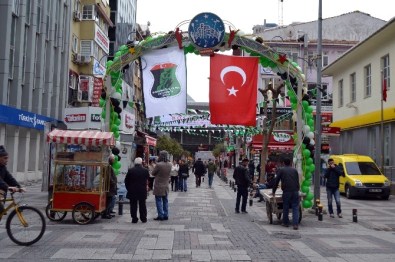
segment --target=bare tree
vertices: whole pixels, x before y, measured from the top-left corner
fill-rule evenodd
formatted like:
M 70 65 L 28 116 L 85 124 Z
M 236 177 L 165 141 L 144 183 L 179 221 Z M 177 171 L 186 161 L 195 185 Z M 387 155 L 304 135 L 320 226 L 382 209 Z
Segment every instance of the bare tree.
M 268 157 L 268 146 L 272 132 L 276 123 L 277 114 L 276 113 L 277 104 L 280 94 L 284 93 L 283 86 L 284 88 L 284 83 L 279 84 L 276 87 L 273 80 L 273 83 L 269 83 L 269 85 L 264 89 L 258 89 L 263 96 L 265 101 L 264 107 L 264 111 L 265 117 L 263 121 L 262 131 L 263 137 L 261 153 L 261 164 L 260 168 L 261 170 L 261 174 L 259 179 L 259 183 L 265 183 L 265 171 L 266 161 Z M 272 110 L 271 115 L 270 124 L 267 128 L 267 112 L 269 101 L 268 96 L 269 90 L 272 94 Z

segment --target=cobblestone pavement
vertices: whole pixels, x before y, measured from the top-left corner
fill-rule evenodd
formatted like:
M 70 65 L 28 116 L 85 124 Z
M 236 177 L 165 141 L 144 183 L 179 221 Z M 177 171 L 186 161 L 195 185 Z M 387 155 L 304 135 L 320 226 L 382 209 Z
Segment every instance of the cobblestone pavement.
M 264 203 L 258 203 L 255 198 L 253 205 L 247 207 L 248 214 L 234 214 L 236 192 L 228 184 L 215 177 L 213 188 L 207 188 L 207 177 L 200 188 L 195 187 L 193 179 L 189 179 L 189 187 L 187 192 L 170 192 L 169 198 L 170 216 L 168 221 L 154 221 L 156 210 L 153 195 L 149 196 L 147 201 L 148 211 L 148 222 L 132 224 L 128 206 L 124 205 L 124 213 L 109 220 L 99 218 L 89 225 L 77 225 L 72 222 L 71 214 L 67 214 L 65 220 L 58 222 L 47 221 L 46 233 L 39 242 L 29 247 L 19 246 L 10 241 L 5 231 L 5 217 L 0 223 L 0 258 L 9 261 L 74 261 L 78 260 L 93 261 L 308 261 L 394 261 L 395 253 L 395 199 L 394 195 L 388 201 L 372 199 L 366 200 L 351 200 L 341 197 L 344 218 L 330 218 L 325 214 L 322 221 L 318 221 L 317 216 L 308 210 L 303 211 L 303 217 L 298 231 L 282 227 L 276 217 L 273 224 L 269 224 Z M 42 191 L 40 182 L 27 185 L 29 192 L 24 195 L 24 202 L 37 207 L 44 211 L 48 194 Z M 358 208 L 358 223 L 352 221 L 352 211 Z M 321 188 L 323 203 L 326 208 L 325 188 Z

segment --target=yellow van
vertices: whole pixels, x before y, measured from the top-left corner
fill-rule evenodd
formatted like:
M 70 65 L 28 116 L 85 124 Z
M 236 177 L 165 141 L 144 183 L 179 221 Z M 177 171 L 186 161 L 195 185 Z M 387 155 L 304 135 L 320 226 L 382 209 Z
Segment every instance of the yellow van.
M 352 198 L 358 196 L 379 196 L 383 199 L 387 200 L 390 195 L 390 181 L 385 177 L 372 159 L 368 156 L 353 154 L 345 154 L 341 155 L 333 155 L 329 157 L 334 160 L 335 164 L 343 167 L 345 177 L 340 176 L 339 192 L 345 194 L 347 198 Z

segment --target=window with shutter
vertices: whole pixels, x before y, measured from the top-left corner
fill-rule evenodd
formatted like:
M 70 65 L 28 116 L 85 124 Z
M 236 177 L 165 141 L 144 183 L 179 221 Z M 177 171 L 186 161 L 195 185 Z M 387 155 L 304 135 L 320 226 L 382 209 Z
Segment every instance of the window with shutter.
M 84 56 L 92 56 L 92 45 L 93 41 L 87 40 L 81 40 L 80 43 L 80 54 Z

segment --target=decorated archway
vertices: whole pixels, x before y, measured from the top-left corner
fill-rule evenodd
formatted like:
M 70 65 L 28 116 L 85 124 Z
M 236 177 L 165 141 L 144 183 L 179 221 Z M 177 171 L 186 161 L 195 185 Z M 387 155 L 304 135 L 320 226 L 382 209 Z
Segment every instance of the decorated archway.
M 201 13 L 190 21 L 186 21 L 178 25 L 175 30 L 165 34 L 159 34 L 147 38 L 140 42 L 121 46 L 115 54 L 113 61 L 108 61 L 106 65 L 106 87 L 101 96 L 100 105 L 103 109 L 102 117 L 107 124 L 107 131 L 113 131 L 115 138 L 119 140 L 119 113 L 123 110 L 119 108 L 119 101 L 122 94 L 121 78 L 122 74 L 122 68 L 150 51 L 172 46 L 177 46 L 184 51 L 184 54 L 193 54 L 205 56 L 236 49 L 240 49 L 250 56 L 259 57 L 259 62 L 262 67 L 269 68 L 281 77 L 288 89 L 287 93 L 293 110 L 294 118 L 299 122 L 293 138 L 296 144 L 294 150 L 294 162 L 303 179 L 301 185 L 301 190 L 305 195 L 302 204 L 304 208 L 312 207 L 313 194 L 309 191 L 315 166 L 310 150 L 305 147 L 314 145 L 314 128 L 313 109 L 310 105 L 309 101 L 303 100 L 301 89 L 306 86 L 305 77 L 299 65 L 295 62 L 288 60 L 285 54 L 279 53 L 263 43 L 263 40 L 253 35 L 245 35 L 229 23 L 223 23 L 214 13 Z M 208 44 L 204 41 L 202 33 L 194 26 L 190 26 L 196 22 L 205 23 L 206 17 L 210 17 L 202 27 L 211 32 L 210 36 L 216 39 Z M 238 128 L 236 132 L 248 132 L 252 134 L 256 134 L 261 131 L 255 127 Z M 188 31 L 182 31 L 181 27 L 189 23 Z M 116 173 L 120 165 L 115 161 L 114 166 Z M 226 29 L 225 24 L 229 27 Z

